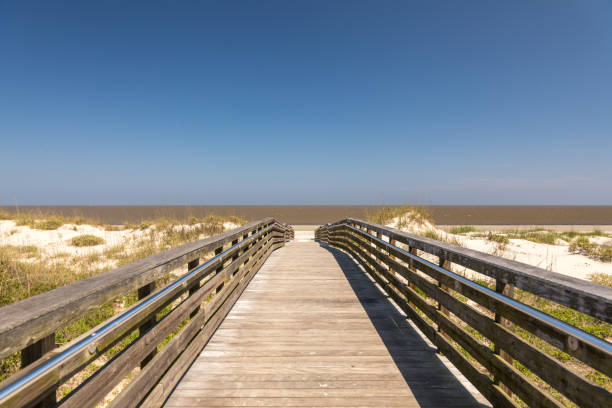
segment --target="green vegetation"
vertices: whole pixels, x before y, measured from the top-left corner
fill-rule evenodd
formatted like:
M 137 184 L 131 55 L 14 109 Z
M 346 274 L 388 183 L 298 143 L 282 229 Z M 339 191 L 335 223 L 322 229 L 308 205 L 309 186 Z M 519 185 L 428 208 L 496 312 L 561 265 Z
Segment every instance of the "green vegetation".
M 81 225 L 85 224 L 90 225 L 101 225 L 98 221 L 81 217 L 67 217 L 46 213 L 24 213 L 16 212 L 16 213 L 0 210 L 0 220 L 11 220 L 15 221 L 17 226 L 27 226 L 33 229 L 46 230 L 54 230 L 66 224 Z
M 472 226 L 457 226 L 452 228 L 448 231 L 452 234 L 465 234 L 473 232 L 476 232 L 476 228 Z
M 400 218 L 398 224 L 398 228 L 403 228 L 399 224 L 403 221 L 404 223 L 412 221 L 420 225 L 422 225 L 428 222 L 433 224 L 433 218 L 427 211 L 425 208 L 416 206 L 406 206 L 392 207 L 384 206 L 374 214 L 365 216 L 367 221 L 384 225 L 390 223 L 396 218 Z
M 150 228 L 140 234 L 129 237 L 122 243 L 92 254 L 74 256 L 66 252 L 47 254 L 35 246 L 0 246 L 0 307 L 101 273 L 113 268 L 133 262 L 179 245 L 223 232 L 225 221 L 241 225 L 247 222 L 237 217 L 206 216 L 189 225 L 177 220 L 168 219 L 150 220 Z M 133 304 L 137 295 L 133 293 L 114 300 L 66 327 L 56 333 L 56 342 L 63 345 Z M 0 381 L 18 370 L 20 363 L 20 357 L 18 353 L 0 360 Z M 59 389 L 59 395 L 65 395 L 85 378 L 94 372 L 98 363 L 93 362 L 78 377 L 78 381 L 70 381 Z M 80 246 L 98 245 L 104 242 L 102 238 L 91 235 L 82 235 L 74 238 L 71 245 Z M 107 360 L 124 348 L 137 336 L 137 330 L 122 340 L 105 353 L 103 358 Z M 8 219 L 15 220 L 16 214 L 0 213 L 0 219 Z M 25 225 L 36 225 L 42 221 L 32 217 Z M 161 280 L 161 284 L 174 278 L 169 275 Z M 112 227 L 104 226 L 105 230 L 123 229 L 123 227 Z
M 58 218 L 53 218 L 49 219 L 34 223 L 33 227 L 31 228 L 42 230 L 55 230 L 64 225 L 64 221 Z
M 495 234 L 491 232 L 489 232 L 486 237 L 489 241 L 498 243 L 504 245 L 508 244 L 510 242 L 508 237 L 505 235 L 499 234 Z
M 581 329 L 591 334 L 606 340 L 612 339 L 612 325 L 598 319 L 516 288 L 514 292 L 514 298 L 520 302 L 531 306 L 545 313 Z M 529 332 L 514 324 L 512 329 L 520 338 L 533 345 L 555 359 L 567 365 L 577 372 L 606 389 L 612 392 L 612 379 L 587 365 Z M 574 404 L 519 362 L 514 359 L 513 366 L 540 388 L 546 390 L 564 406 L 574 407 Z M 453 318 L 454 322 L 462 327 L 472 335 L 478 341 L 489 348 L 493 344 L 490 340 L 457 318 Z M 590 280 L 603 285 L 612 286 L 612 275 L 601 273 L 590 275 Z M 494 280 L 490 279 L 473 280 L 483 286 L 494 289 L 495 285 Z M 480 366 L 470 354 L 455 343 L 460 352 L 474 364 Z M 452 291 L 453 296 L 464 302 L 468 299 L 456 292 Z M 475 307 L 484 314 L 489 314 L 488 310 L 480 306 Z M 527 405 L 515 396 L 517 403 L 521 406 L 527 407 Z M 481 371 L 486 373 L 485 369 L 481 366 Z
M 29 245 L 27 246 L 19 246 L 8 245 L 0 247 L 0 255 L 3 255 L 5 257 L 11 257 L 15 259 L 24 258 L 30 258 L 38 255 L 39 251 L 38 247 Z
M 589 279 L 598 284 L 612 287 L 612 275 L 604 273 L 594 273 L 589 276 Z
M 537 243 L 549 244 L 550 245 L 555 245 L 558 238 L 559 238 L 559 234 L 549 231 L 537 231 L 526 231 L 518 233 L 510 234 L 510 238 L 522 239 Z
M 593 243 L 586 237 L 580 236 L 573 241 L 570 245 L 569 252 L 574 253 L 581 254 L 600 261 L 603 262 L 612 262 L 612 246 L 608 245 L 600 245 Z
M 88 234 L 77 236 L 71 239 L 71 244 L 76 247 L 95 246 L 100 245 L 105 243 L 103 238 Z
M 535 230 L 517 231 L 508 231 L 501 233 L 493 233 L 493 232 L 472 234 L 472 236 L 485 238 L 492 242 L 496 242 L 502 245 L 508 244 L 510 239 L 520 239 L 542 244 L 553 245 L 559 245 L 561 240 L 569 242 L 569 253 L 581 254 L 602 262 L 612 262 L 612 245 L 604 244 L 603 245 L 592 242 L 588 237 L 610 237 L 610 235 L 600 231 L 584 233 L 572 232 L 563 232 L 559 233 L 542 229 L 533 229 Z
M 553 245 L 557 244 L 559 239 L 570 243 L 575 238 L 586 240 L 588 241 L 588 237 L 609 237 L 609 235 L 600 231 L 596 231 L 583 233 L 573 232 L 556 232 L 544 229 L 533 229 L 521 231 L 517 230 L 511 231 L 504 231 L 501 233 L 509 239 L 520 239 L 538 243 Z M 486 236 L 482 234 L 478 234 L 475 236 Z

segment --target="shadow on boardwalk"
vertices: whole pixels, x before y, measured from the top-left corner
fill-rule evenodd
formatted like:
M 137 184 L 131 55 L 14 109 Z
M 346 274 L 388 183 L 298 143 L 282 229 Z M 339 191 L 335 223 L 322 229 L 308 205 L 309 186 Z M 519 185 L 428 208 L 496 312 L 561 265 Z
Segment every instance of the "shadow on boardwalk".
M 408 323 L 405 316 L 392 304 L 371 279 L 347 254 L 340 250 L 324 244 L 319 244 L 332 254 L 343 272 L 402 375 L 421 407 L 438 407 L 442 406 L 465 407 L 490 407 L 490 405 L 478 402 L 474 397 L 448 368 L 437 357 L 435 348 L 427 344 L 425 340 Z

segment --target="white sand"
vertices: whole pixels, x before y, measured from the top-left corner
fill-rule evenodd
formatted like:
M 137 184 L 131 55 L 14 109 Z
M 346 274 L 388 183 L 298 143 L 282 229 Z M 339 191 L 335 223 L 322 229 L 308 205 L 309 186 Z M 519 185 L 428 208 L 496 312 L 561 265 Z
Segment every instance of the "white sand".
M 117 231 L 107 231 L 101 226 L 66 224 L 55 230 L 42 230 L 32 229 L 27 226 L 16 226 L 15 221 L 7 220 L 0 220 L 0 246 L 8 245 L 17 246 L 34 246 L 39 248 L 42 256 L 54 256 L 65 253 L 74 256 L 80 256 L 103 252 L 115 246 L 128 244 L 147 237 L 153 227 L 142 229 L 125 229 Z M 87 247 L 76 247 L 71 245 L 72 238 L 83 234 L 93 235 L 104 239 L 105 244 Z M 229 222 L 223 224 L 225 230 L 237 228 L 236 224 Z M 176 225 L 174 229 L 189 228 L 195 228 L 195 226 L 183 225 Z
M 569 243 L 561 241 L 556 245 L 541 244 L 519 239 L 510 239 L 510 243 L 503 247 L 486 239 L 467 235 L 453 235 L 428 222 L 420 223 L 410 221 L 401 229 L 417 234 L 422 234 L 431 229 L 441 236 L 448 238 L 456 238 L 464 247 L 503 257 L 578 278 L 587 279 L 591 273 L 603 273 L 612 274 L 612 263 L 603 263 L 582 255 L 568 253 Z M 124 245 L 144 238 L 150 233 L 149 229 L 128 229 L 117 231 L 107 231 L 99 226 L 66 224 L 56 230 L 49 231 L 32 229 L 27 226 L 17 226 L 14 221 L 0 220 L 0 245 L 27 246 L 36 246 L 41 252 L 42 256 L 53 256 L 64 253 L 74 256 L 80 256 L 102 252 L 117 245 Z M 84 234 L 90 234 L 104 239 L 105 244 L 89 247 L 75 247 L 71 245 L 72 238 Z M 299 241 L 313 240 L 315 226 L 295 226 L 295 239 Z M 604 237 L 591 237 L 593 243 L 612 245 L 612 239 Z M 225 230 L 236 228 L 235 224 L 227 222 L 224 226 Z M 396 228 L 399 220 L 395 219 L 389 226 Z M 174 228 L 193 228 L 193 226 L 181 225 Z
M 583 255 L 569 253 L 569 243 L 559 240 L 556 245 L 543 244 L 520 239 L 510 239 L 510 243 L 502 246 L 485 238 L 466 235 L 457 235 L 451 234 L 427 222 L 420 224 L 410 220 L 403 230 L 417 234 L 422 234 L 431 229 L 444 238 L 456 238 L 464 247 L 514 260 L 566 275 L 587 280 L 592 273 L 603 273 L 612 274 L 612 263 L 600 262 Z M 594 243 L 612 245 L 612 239 L 605 237 L 591 237 L 590 240 Z M 399 220 L 395 218 L 389 226 L 396 228 Z M 570 226 L 565 230 L 571 230 Z
M 85 255 L 97 252 L 102 252 L 114 246 L 122 244 L 130 240 L 140 238 L 146 234 L 147 230 L 133 230 L 129 229 L 118 231 L 106 231 L 103 227 L 87 225 L 78 225 L 66 224 L 55 230 L 42 230 L 32 229 L 27 226 L 17 226 L 14 221 L 1 220 L 0 223 L 0 245 L 25 246 L 35 246 L 41 251 L 42 255 L 52 256 L 62 253 L 67 253 L 71 255 Z M 105 244 L 88 247 L 75 247 L 71 245 L 72 238 L 86 234 L 104 238 Z
M 572 254 L 568 252 L 569 244 L 565 243 L 561 245 L 551 245 L 539 243 L 518 239 L 510 239 L 510 243 L 505 245 L 503 251 L 498 250 L 497 244 L 489 241 L 484 238 L 465 237 L 457 236 L 458 240 L 466 247 L 472 249 L 493 254 L 566 275 L 582 279 L 588 279 L 589 275 L 595 273 L 603 273 L 612 274 L 612 263 L 604 263 L 579 254 Z M 595 241 L 604 241 L 599 239 Z

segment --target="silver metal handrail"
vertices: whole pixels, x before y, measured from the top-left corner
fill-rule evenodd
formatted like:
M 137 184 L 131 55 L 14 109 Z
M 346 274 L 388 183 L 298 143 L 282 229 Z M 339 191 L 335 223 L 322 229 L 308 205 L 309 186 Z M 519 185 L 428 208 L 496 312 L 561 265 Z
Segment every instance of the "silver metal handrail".
M 592 346 L 600 348 L 604 350 L 608 353 L 612 354 L 612 345 L 606 341 L 581 330 L 569 324 L 522 303 L 494 291 L 446 269 L 413 254 L 403 249 L 381 239 L 367 232 L 344 223 L 335 225 L 332 227 L 345 227 L 368 237 L 386 246 L 391 247 L 406 256 L 452 279 L 459 281 L 472 289 L 480 292 L 500 302 L 518 309 L 527 314 L 538 319 L 543 320 L 561 331 L 565 331 L 567 334 L 578 338 L 583 342 Z
M 4 388 L 0 389 L 0 403 L 3 403 L 23 390 L 37 379 L 64 362 L 68 358 L 87 347 L 92 341 L 111 331 L 114 328 L 152 304 L 165 295 L 193 277 L 203 270 L 218 262 L 229 254 L 246 245 L 263 234 L 269 231 L 274 227 L 275 223 L 271 223 L 264 229 L 220 253 L 162 289 L 144 300 L 116 316 L 113 320 L 107 323 L 98 330 L 74 344 L 27 374 L 8 383 Z

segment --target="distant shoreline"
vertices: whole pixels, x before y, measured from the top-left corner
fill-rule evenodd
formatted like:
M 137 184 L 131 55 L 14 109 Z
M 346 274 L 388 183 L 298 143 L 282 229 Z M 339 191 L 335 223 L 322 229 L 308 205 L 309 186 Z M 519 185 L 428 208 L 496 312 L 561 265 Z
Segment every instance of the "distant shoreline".
M 110 224 L 133 223 L 162 217 L 185 219 L 191 216 L 202 217 L 208 214 L 215 214 L 225 216 L 234 215 L 250 220 L 255 220 L 270 216 L 291 224 L 314 225 L 337 221 L 343 218 L 365 218 L 376 213 L 382 206 L 348 205 L 340 206 L 326 205 L 317 206 L 311 205 L 304 206 L 298 205 L 276 206 L 272 205 L 244 206 L 152 206 L 18 206 L 0 206 L 3 211 L 50 214 L 68 216 L 80 216 L 93 219 Z M 612 225 L 612 205 L 607 206 L 424 206 L 432 215 L 438 225 L 490 225 L 503 226 L 528 225 L 535 226 L 558 225 L 568 225 L 599 226 Z

